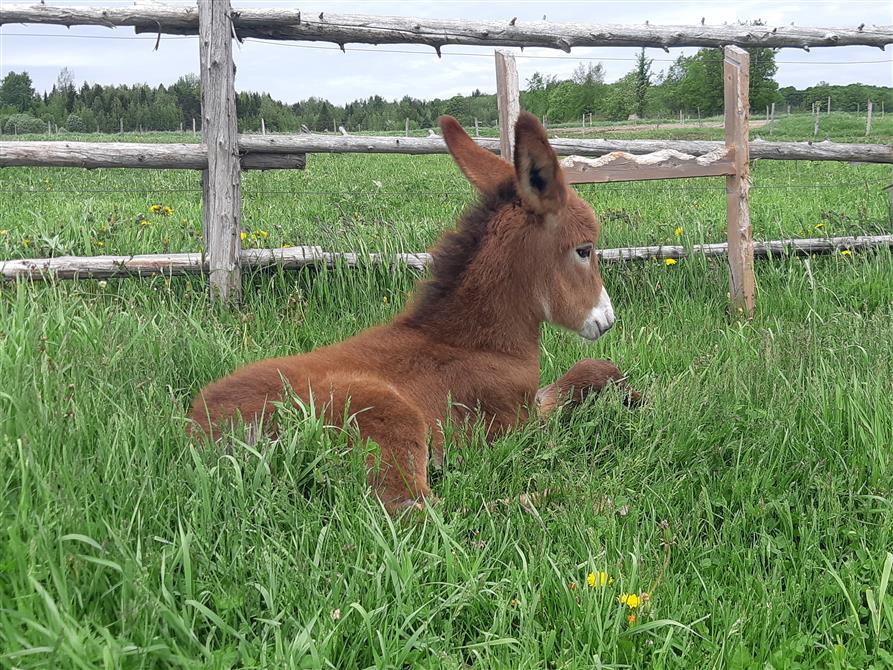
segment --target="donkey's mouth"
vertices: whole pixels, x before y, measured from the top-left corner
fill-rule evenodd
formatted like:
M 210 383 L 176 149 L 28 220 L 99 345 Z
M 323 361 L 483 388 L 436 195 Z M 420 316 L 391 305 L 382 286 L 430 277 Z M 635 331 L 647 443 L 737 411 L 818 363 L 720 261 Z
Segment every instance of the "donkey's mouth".
M 578 332 L 580 336 L 593 341 L 597 339 L 607 332 L 615 323 L 615 317 L 612 304 L 608 293 L 603 288 L 598 303 L 585 318 L 583 325 Z

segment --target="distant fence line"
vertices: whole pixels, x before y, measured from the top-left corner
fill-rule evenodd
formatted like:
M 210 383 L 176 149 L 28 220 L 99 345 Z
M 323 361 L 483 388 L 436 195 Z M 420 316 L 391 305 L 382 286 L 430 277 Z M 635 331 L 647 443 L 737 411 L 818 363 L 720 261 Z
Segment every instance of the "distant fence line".
M 738 47 L 795 47 L 864 45 L 882 48 L 893 42 L 893 27 L 819 28 L 744 25 L 700 26 L 624 26 L 600 24 L 500 21 L 470 21 L 328 14 L 308 15 L 289 9 L 231 9 L 230 0 L 197 0 L 197 6 L 172 6 L 154 3 L 123 8 L 58 7 L 42 4 L 0 6 L 0 23 L 119 26 L 156 34 L 199 35 L 203 145 L 64 142 L 13 142 L 0 144 L 0 167 L 18 165 L 178 168 L 203 170 L 203 224 L 207 255 L 185 254 L 123 257 L 93 257 L 0 262 L 4 276 L 35 276 L 45 272 L 59 277 L 165 273 L 208 272 L 212 297 L 226 301 L 240 297 L 240 267 L 279 263 L 288 267 L 352 256 L 327 254 L 313 247 L 256 252 L 240 250 L 241 169 L 303 168 L 306 153 L 445 153 L 442 138 L 237 135 L 232 37 L 334 42 L 343 48 L 347 42 L 428 45 L 438 50 L 447 45 L 571 48 L 575 46 L 724 47 L 725 142 L 676 142 L 645 140 L 551 140 L 558 154 L 582 156 L 567 173 L 575 182 L 620 181 L 723 174 L 726 178 L 728 245 L 702 245 L 701 254 L 728 253 L 732 307 L 751 316 L 754 305 L 753 257 L 763 252 L 752 242 L 748 203 L 749 159 L 830 160 L 893 163 L 893 146 L 858 144 L 749 142 L 749 54 Z M 510 159 L 513 122 L 518 110 L 517 72 L 510 54 L 497 53 L 497 100 L 500 117 L 500 139 L 479 139 L 480 144 Z M 763 243 L 798 250 L 817 241 L 799 240 Z M 890 243 L 880 238 L 848 238 L 851 246 Z M 612 250 L 617 259 L 636 257 L 636 251 Z M 407 255 L 403 261 L 418 264 L 423 255 Z M 645 250 L 645 257 L 667 253 L 661 250 Z M 104 264 L 111 264 L 110 275 L 102 275 Z

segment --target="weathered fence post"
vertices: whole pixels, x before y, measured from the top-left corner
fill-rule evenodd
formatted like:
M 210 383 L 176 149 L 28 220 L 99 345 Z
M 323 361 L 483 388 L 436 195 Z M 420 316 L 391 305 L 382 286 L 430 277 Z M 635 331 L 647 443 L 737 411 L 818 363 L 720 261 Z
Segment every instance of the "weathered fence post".
M 831 111 L 831 96 L 828 96 L 827 101 L 827 114 L 830 115 Z
M 735 46 L 727 46 L 724 50 L 724 95 L 725 117 L 725 143 L 733 153 L 736 174 L 726 176 L 729 279 L 730 301 L 733 313 L 743 313 L 748 319 L 753 317 L 755 306 L 755 282 L 753 272 L 754 253 L 748 200 L 750 183 L 749 164 L 749 55 L 747 51 Z
M 867 105 L 867 111 L 866 128 L 865 135 L 868 136 L 870 135 L 872 126 L 873 102 L 870 100 L 868 100 Z
M 500 152 L 503 159 L 510 162 L 513 160 L 514 139 L 514 127 L 520 112 L 519 91 L 519 80 L 514 55 L 498 49 L 495 53 L 498 116 L 500 135 Z
M 238 300 L 241 288 L 239 260 L 240 248 L 240 222 L 241 210 L 240 165 L 237 138 L 237 123 L 231 36 L 230 0 L 198 0 L 201 68 L 202 127 L 203 141 L 207 148 L 208 168 L 203 174 L 203 216 L 209 273 L 211 298 L 223 301 Z
M 814 121 L 814 136 L 817 136 L 819 131 L 820 106 L 820 103 L 814 101 L 813 105 Z
M 480 136 L 479 127 L 479 122 L 476 116 L 475 118 L 475 136 L 478 137 Z
M 405 120 L 405 137 L 409 137 L 409 121 L 408 116 Z
M 260 120 L 261 122 L 261 133 L 262 135 L 266 135 L 266 131 L 265 122 L 262 116 Z

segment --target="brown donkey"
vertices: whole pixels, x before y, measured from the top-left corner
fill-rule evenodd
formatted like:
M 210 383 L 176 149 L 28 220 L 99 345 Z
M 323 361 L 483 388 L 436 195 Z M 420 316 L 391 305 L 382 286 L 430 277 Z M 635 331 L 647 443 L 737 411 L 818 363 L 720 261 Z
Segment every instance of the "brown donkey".
M 313 401 L 331 422 L 342 422 L 347 407 L 363 439 L 373 439 L 380 449 L 376 458 L 370 457 L 370 484 L 391 513 L 430 496 L 427 475 L 430 437 L 435 460 L 442 460 L 443 422 L 482 418 L 491 436 L 527 418 L 528 408 L 538 400 L 543 415 L 562 401 L 578 401 L 588 393 L 597 393 L 609 380 L 622 381 L 620 372 L 608 361 L 581 361 L 559 381 L 539 391 L 540 325 L 548 320 L 593 341 L 615 324 L 611 301 L 602 283 L 595 249 L 600 228 L 591 208 L 568 186 L 544 129 L 534 115 L 523 112 L 515 124 L 515 167 L 477 145 L 451 116 L 440 119 L 444 139 L 458 167 L 481 194 L 481 201 L 463 216 L 456 230 L 446 233 L 433 252 L 432 277 L 421 283 L 410 305 L 389 324 L 373 327 L 348 340 L 301 355 L 265 360 L 246 366 L 204 388 L 192 403 L 192 426 L 215 438 L 239 415 L 247 424 L 261 421 L 283 395 L 283 378 L 299 398 Z

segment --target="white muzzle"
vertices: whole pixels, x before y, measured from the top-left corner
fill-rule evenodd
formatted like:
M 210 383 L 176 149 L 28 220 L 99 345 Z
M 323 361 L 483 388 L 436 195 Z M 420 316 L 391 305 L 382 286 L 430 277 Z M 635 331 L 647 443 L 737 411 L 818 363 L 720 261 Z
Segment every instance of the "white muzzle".
M 580 336 L 593 341 L 597 339 L 610 329 L 615 324 L 615 317 L 612 304 L 609 296 L 606 290 L 602 288 L 598 303 L 586 317 L 582 327 L 578 332 Z

